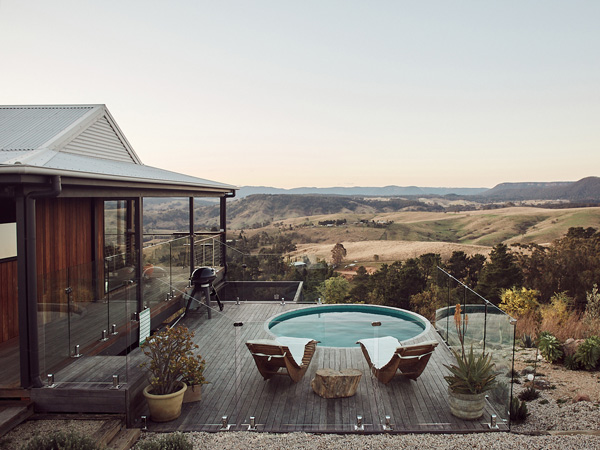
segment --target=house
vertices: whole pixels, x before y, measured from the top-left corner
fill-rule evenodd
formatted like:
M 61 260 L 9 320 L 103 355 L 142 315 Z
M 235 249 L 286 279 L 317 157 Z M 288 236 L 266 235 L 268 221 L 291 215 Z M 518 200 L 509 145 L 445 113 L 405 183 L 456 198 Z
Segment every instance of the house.
M 144 165 L 104 104 L 77 105 L 0 106 L 0 270 L 0 396 L 24 396 L 23 391 L 47 386 L 51 381 L 49 374 L 73 364 L 80 354 L 106 359 L 96 361 L 117 361 L 126 349 L 136 345 L 142 312 L 151 319 L 150 327 L 154 328 L 180 308 L 181 293 L 194 269 L 205 262 L 207 247 L 211 252 L 211 265 L 223 268 L 225 264 L 226 200 L 235 196 L 236 187 Z M 187 198 L 190 212 L 187 229 L 167 237 L 164 242 L 144 249 L 143 202 L 148 197 Z M 193 202 L 196 197 L 211 198 L 220 204 L 219 231 L 199 234 L 194 227 Z

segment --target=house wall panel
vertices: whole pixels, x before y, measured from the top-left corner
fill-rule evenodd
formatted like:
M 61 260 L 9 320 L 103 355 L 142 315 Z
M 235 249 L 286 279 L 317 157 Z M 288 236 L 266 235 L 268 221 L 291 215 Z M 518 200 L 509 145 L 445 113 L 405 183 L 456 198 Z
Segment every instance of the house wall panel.
M 122 142 L 106 117 L 102 117 L 66 146 L 62 151 L 79 155 L 133 163 L 135 162 L 129 153 L 124 143 Z
M 18 336 L 18 282 L 17 263 L 16 259 L 0 261 L 0 344 Z
M 98 238 L 93 235 L 92 222 L 93 218 L 92 209 L 95 200 L 88 198 L 54 198 L 36 200 L 37 249 L 38 263 L 37 271 L 38 277 L 38 301 L 43 323 L 64 317 L 67 312 L 67 297 L 65 290 L 68 286 L 74 290 L 72 299 L 88 298 L 82 294 L 92 292 L 92 280 L 94 276 L 92 264 L 93 259 L 92 248 Z

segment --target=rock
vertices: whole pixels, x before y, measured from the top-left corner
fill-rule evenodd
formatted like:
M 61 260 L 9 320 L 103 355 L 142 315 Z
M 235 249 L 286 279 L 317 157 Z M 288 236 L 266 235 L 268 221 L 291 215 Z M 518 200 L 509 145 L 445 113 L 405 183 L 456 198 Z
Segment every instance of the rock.
M 578 348 L 584 341 L 583 339 L 578 339 L 576 340 L 572 338 L 568 338 L 565 342 L 562 347 L 563 347 L 563 351 L 565 356 L 573 356 L 576 352 Z
M 522 371 L 522 375 L 533 374 L 535 372 L 535 368 L 532 366 L 526 366 Z
M 585 394 L 576 394 L 572 400 L 573 403 L 584 402 L 591 402 L 591 400 L 589 396 Z
M 353 396 L 356 392 L 359 383 L 362 376 L 362 372 L 356 369 L 343 369 L 339 371 L 327 368 L 317 370 L 315 377 L 311 382 L 311 386 L 316 394 L 324 398 L 340 398 Z

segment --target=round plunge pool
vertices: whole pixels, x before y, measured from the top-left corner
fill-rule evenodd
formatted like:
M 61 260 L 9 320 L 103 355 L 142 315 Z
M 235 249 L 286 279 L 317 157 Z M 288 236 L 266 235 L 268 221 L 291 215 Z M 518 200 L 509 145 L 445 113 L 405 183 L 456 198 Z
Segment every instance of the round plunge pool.
M 265 326 L 268 332 L 276 336 L 302 337 L 314 339 L 320 342 L 319 346 L 332 347 L 356 347 L 356 342 L 360 339 L 388 336 L 393 336 L 402 342 L 416 337 L 429 330 L 430 325 L 429 321 L 419 314 L 400 309 L 374 305 L 350 304 L 336 304 L 334 305 L 323 305 L 294 310 L 277 315 L 268 320 Z M 381 324 L 373 327 L 373 323 Z

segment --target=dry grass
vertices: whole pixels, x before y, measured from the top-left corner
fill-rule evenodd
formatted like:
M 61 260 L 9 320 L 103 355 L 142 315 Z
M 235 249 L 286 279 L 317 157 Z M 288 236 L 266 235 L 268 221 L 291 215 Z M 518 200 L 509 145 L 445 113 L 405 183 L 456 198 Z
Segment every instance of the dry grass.
M 517 337 L 521 338 L 525 334 L 530 335 L 535 341 L 541 331 L 546 331 L 552 333 L 559 341 L 563 342 L 570 338 L 577 339 L 585 339 L 591 336 L 596 335 L 600 336 L 600 320 L 588 320 L 581 313 L 572 312 L 565 317 L 558 315 L 545 314 L 543 318 L 536 312 L 532 312 L 519 317 L 517 322 L 516 329 Z

